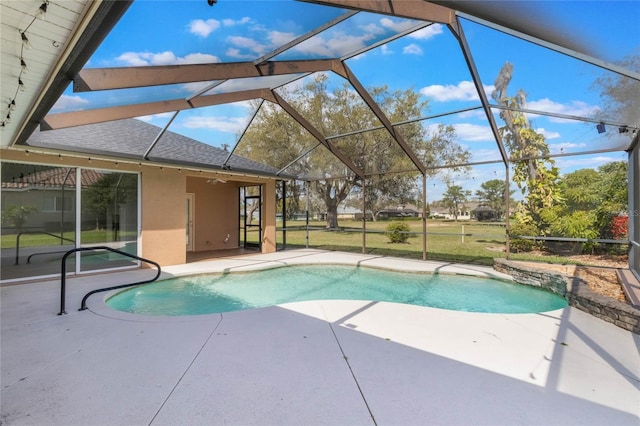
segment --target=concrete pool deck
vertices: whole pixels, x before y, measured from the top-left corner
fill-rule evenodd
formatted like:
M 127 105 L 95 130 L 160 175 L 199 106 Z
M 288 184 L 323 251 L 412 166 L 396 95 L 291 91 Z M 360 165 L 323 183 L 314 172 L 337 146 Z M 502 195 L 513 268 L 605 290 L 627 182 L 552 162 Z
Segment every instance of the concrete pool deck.
M 469 313 L 382 302 L 360 301 L 313 301 L 196 317 L 145 317 L 113 311 L 104 305 L 104 292 L 89 298 L 89 311 L 77 312 L 82 296 L 89 290 L 153 276 L 151 269 L 69 278 L 66 315 L 59 316 L 60 280 L 5 286 L 1 290 L 1 425 L 9 425 L 387 425 L 465 425 L 558 424 L 640 425 L 640 337 L 570 307 L 538 314 L 497 314 Z M 227 258 L 163 268 L 163 276 L 241 270 L 300 263 L 337 263 L 505 277 L 491 268 L 312 250 L 298 250 Z

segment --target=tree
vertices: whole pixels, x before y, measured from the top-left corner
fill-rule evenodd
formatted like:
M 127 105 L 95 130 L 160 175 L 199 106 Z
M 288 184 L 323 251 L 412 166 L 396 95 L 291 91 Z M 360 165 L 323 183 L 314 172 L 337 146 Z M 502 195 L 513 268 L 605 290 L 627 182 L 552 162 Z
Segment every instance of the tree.
M 462 186 L 452 185 L 447 185 L 447 191 L 443 195 L 443 201 L 445 205 L 454 216 L 454 220 L 457 221 L 460 210 L 464 205 L 468 198 L 471 194 L 471 191 L 467 190 L 463 190 Z
M 18 233 L 22 231 L 24 226 L 27 222 L 29 216 L 33 213 L 38 211 L 36 207 L 29 205 L 8 205 L 2 213 L 2 222 L 14 227 L 15 227 Z
M 619 121 L 631 123 L 637 122 L 638 82 L 635 80 L 616 73 L 604 73 L 601 77 L 595 80 L 593 87 L 600 90 L 601 102 L 601 118 L 612 117 L 617 117 Z M 640 55 L 635 54 L 626 57 L 621 60 L 618 65 L 629 70 L 640 72 Z M 606 116 L 603 114 L 606 110 Z
M 547 157 L 550 152 L 544 136 L 536 132 L 526 118 L 525 114 L 519 110 L 526 107 L 526 94 L 521 88 L 513 97 L 508 95 L 508 88 L 513 72 L 513 64 L 506 62 L 495 81 L 495 90 L 491 97 L 501 105 L 510 108 L 501 110 L 500 115 L 506 125 L 500 129 L 502 138 L 510 154 L 513 164 L 513 180 L 525 196 L 525 200 L 521 204 L 522 208 L 516 214 L 516 219 L 522 222 L 533 224 L 541 235 L 545 234 L 545 222 L 541 216 L 542 210 L 553 206 L 561 200 L 558 185 L 559 172 L 553 159 Z
M 83 190 L 83 208 L 96 214 L 96 229 L 99 229 L 101 218 L 105 224 L 110 213 L 114 222 L 114 227 L 118 222 L 119 206 L 137 197 L 137 177 L 132 174 L 110 173 L 104 173 L 95 183 Z
M 550 235 L 574 238 L 585 238 L 589 239 L 606 238 L 615 238 L 620 239 L 620 235 L 624 234 L 625 228 L 628 190 L 627 181 L 627 162 L 613 162 L 600 166 L 597 170 L 589 169 L 579 169 L 560 178 L 560 187 L 563 201 L 543 210 L 541 214 Z M 572 243 L 572 253 L 579 253 L 585 247 L 584 243 Z M 597 243 L 588 243 L 586 246 L 593 250 L 597 247 Z
M 560 184 L 568 210 L 592 210 L 598 207 L 599 195 L 594 189 L 594 184 L 599 180 L 599 175 L 597 171 L 592 169 L 580 169 L 568 174 L 561 179 Z
M 366 193 L 367 210 L 371 211 L 376 200 L 402 200 L 414 196 L 418 171 L 386 129 L 364 132 L 360 130 L 379 127 L 381 123 L 348 83 L 330 90 L 327 75 L 319 73 L 313 80 L 281 94 L 283 98 L 324 136 L 347 135 L 330 141 L 337 149 L 367 176 L 364 186 Z M 334 229 L 338 227 L 337 208 L 349 195 L 362 196 L 363 183 L 349 168 L 323 146 L 285 111 L 276 104 L 265 102 L 236 150 L 237 154 L 277 168 L 286 168 L 285 173 L 311 181 L 312 187 L 326 208 L 327 228 Z M 395 128 L 426 165 L 436 166 L 448 163 L 459 164 L 468 160 L 470 154 L 455 142 L 454 127 L 442 126 L 431 132 L 419 122 L 410 122 Z M 374 87 L 368 91 L 392 123 L 421 116 L 428 104 L 413 90 L 390 92 L 387 87 Z
M 498 179 L 492 179 L 481 184 L 482 189 L 476 190 L 476 195 L 481 201 L 494 210 L 496 218 L 502 218 L 506 209 L 505 197 L 506 185 L 505 181 Z M 510 189 L 509 196 L 511 196 L 515 191 Z

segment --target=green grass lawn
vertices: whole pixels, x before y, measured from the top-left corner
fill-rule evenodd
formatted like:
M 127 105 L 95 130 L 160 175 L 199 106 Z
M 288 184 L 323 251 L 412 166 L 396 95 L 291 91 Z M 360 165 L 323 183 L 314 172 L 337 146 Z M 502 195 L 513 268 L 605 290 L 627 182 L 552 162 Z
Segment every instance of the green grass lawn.
M 493 265 L 493 258 L 505 258 L 505 225 L 498 223 L 491 223 L 436 220 L 427 220 L 427 259 L 434 260 L 486 265 Z M 366 253 L 422 259 L 423 253 L 422 221 L 406 221 L 413 233 L 406 243 L 390 243 L 384 232 L 390 221 L 366 222 Z M 363 238 L 361 221 L 342 220 L 338 222 L 342 230 L 338 231 L 326 231 L 324 222 L 309 222 L 314 229 L 309 232 L 309 247 L 321 249 L 362 253 Z M 528 253 L 511 253 L 510 258 L 514 260 L 539 261 L 564 264 L 569 263 L 588 264 L 588 262 L 571 260 L 566 257 Z M 304 222 L 289 221 L 287 225 L 286 240 L 287 248 L 305 247 L 305 229 L 291 230 L 291 228 L 304 227 Z M 278 247 L 281 248 L 283 243 L 283 232 L 278 230 L 277 237 Z
M 492 223 L 437 220 L 427 220 L 427 259 L 434 260 L 486 265 L 493 265 L 493 258 L 505 258 L 505 233 L 504 224 Z M 366 222 L 366 253 L 421 259 L 423 254 L 422 221 L 406 221 L 412 234 L 406 243 L 392 244 L 384 233 L 390 221 Z M 341 231 L 326 231 L 324 222 L 310 222 L 309 247 L 321 249 L 362 253 L 363 239 L 361 221 L 340 220 Z M 305 247 L 305 223 L 301 221 L 288 221 L 286 237 L 287 248 Z M 539 261 L 563 264 L 571 263 L 582 264 L 590 264 L 588 260 L 577 261 L 566 257 L 535 254 L 531 253 L 511 253 L 510 258 L 514 260 Z M 49 246 L 60 245 L 60 239 L 46 234 L 23 234 L 20 240 L 20 247 Z M 82 231 L 82 243 L 101 243 L 107 241 L 109 236 L 105 231 Z M 16 247 L 16 234 L 2 235 L 1 242 L 3 249 Z M 257 227 L 255 233 L 249 232 L 246 240 L 258 243 Z M 135 233 L 129 235 L 121 231 L 120 240 L 135 240 Z M 278 248 L 283 248 L 283 233 L 280 229 L 277 233 Z M 65 239 L 74 240 L 75 232 L 63 233 Z M 74 244 L 66 240 L 64 244 Z
M 74 245 L 75 237 L 75 232 L 66 232 L 63 234 L 50 233 L 58 235 L 57 237 L 43 233 L 25 233 L 21 235 L 19 241 L 20 247 L 54 246 L 59 245 Z M 91 230 L 89 231 L 82 231 L 81 236 L 81 240 L 83 244 L 99 243 L 103 243 L 110 240 L 111 232 L 107 233 L 103 230 Z M 17 239 L 17 234 L 2 234 L 0 241 L 2 250 L 3 249 L 16 247 Z M 136 237 L 136 232 L 120 232 L 120 241 L 135 241 Z M 62 241 L 59 237 L 65 238 Z

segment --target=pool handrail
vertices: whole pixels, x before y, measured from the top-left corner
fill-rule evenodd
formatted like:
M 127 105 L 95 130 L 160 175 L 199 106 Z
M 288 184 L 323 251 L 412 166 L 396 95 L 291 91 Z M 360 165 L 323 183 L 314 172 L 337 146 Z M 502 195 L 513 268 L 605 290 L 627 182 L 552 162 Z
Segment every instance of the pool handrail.
M 161 268 L 158 263 L 123 251 L 106 246 L 92 246 L 90 247 L 80 247 L 69 250 L 63 255 L 61 262 L 61 292 L 60 311 L 58 315 L 68 314 L 65 309 L 66 291 L 66 259 L 73 253 L 83 251 L 90 251 L 105 250 L 154 265 L 157 269 L 156 274 L 152 279 L 126 284 L 97 289 L 89 292 L 83 297 L 79 311 L 85 310 L 87 309 L 86 302 L 88 298 L 95 293 L 150 283 L 155 281 L 161 276 Z
M 23 232 L 19 232 L 16 236 L 16 242 L 15 261 L 15 265 L 19 265 L 19 259 L 20 239 L 22 235 L 29 234 L 36 235 L 41 234 L 51 236 L 59 239 L 62 245 L 62 241 L 67 241 L 75 244 L 75 240 L 68 239 L 63 237 L 62 235 L 58 235 L 51 233 L 43 231 L 25 231 Z

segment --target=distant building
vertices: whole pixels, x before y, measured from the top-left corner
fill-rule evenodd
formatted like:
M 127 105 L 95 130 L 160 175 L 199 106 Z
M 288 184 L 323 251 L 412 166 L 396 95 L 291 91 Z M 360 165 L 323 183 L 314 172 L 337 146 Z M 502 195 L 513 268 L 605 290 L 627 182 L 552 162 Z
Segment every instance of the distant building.
M 494 220 L 498 219 L 496 211 L 492 208 L 488 206 L 481 205 L 471 211 L 472 216 L 479 221 L 487 221 Z

